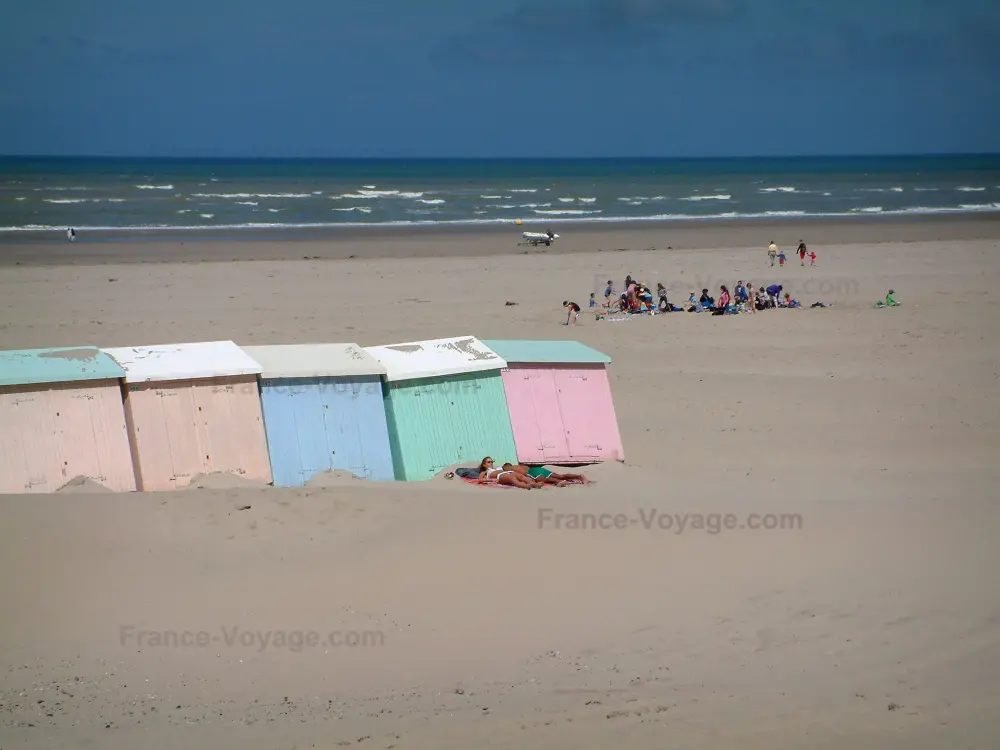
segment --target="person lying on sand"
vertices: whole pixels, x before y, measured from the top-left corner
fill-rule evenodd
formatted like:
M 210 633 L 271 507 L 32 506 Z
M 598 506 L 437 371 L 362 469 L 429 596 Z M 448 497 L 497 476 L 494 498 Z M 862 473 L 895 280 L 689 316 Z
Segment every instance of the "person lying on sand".
M 563 473 L 556 473 L 544 467 L 540 466 L 529 467 L 524 465 L 506 463 L 502 466 L 506 470 L 511 470 L 523 475 L 537 482 L 548 484 L 555 484 L 558 486 L 565 486 L 568 482 L 575 481 L 585 484 L 591 483 L 583 474 Z
M 478 482 L 483 485 L 493 481 L 499 484 L 513 486 L 523 489 L 532 489 L 542 487 L 543 485 L 530 479 L 527 475 L 522 475 L 510 469 L 500 469 L 494 468 L 493 458 L 485 457 L 480 464 Z

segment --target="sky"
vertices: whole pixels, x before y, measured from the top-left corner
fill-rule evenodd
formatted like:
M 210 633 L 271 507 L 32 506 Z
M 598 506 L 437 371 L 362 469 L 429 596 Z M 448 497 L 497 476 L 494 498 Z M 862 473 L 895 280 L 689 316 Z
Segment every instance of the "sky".
M 482 0 L 173 0 L 166 4 L 131 0 L 5 0 L 0 37 L 0 154 L 225 157 L 489 157 L 724 156 L 1000 152 L 1000 2 L 994 0 Z

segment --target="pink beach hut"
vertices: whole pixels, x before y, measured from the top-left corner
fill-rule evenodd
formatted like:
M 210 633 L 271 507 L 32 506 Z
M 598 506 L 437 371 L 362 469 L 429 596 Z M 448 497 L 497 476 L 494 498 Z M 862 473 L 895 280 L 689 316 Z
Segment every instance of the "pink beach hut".
M 77 477 L 84 477 L 114 491 L 135 491 L 134 474 L 122 402 L 121 381 L 125 373 L 116 362 L 93 346 L 64 348 L 0 351 L 0 493 L 44 493 L 56 491 Z
M 525 464 L 581 464 L 608 461 L 624 461 L 624 453 L 606 367 L 611 361 L 609 357 L 578 342 L 558 341 L 491 340 L 482 342 L 508 363 L 501 372 L 514 436 L 518 461 Z
M 272 481 L 257 380 L 262 367 L 232 341 L 208 342 L 104 349 L 125 371 L 125 416 L 129 431 L 138 490 L 171 490 L 185 487 L 199 474 L 223 472 L 264 483 Z

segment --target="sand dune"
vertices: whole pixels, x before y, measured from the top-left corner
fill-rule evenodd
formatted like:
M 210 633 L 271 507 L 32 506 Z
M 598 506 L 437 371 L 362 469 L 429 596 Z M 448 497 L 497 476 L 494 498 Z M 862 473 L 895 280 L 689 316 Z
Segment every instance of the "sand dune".
M 1000 351 L 990 294 L 1000 282 L 1000 245 L 987 240 L 817 247 L 821 267 L 780 272 L 803 303 L 821 299 L 834 307 L 721 318 L 681 314 L 609 324 L 584 315 L 575 330 L 560 326 L 563 298 L 580 302 L 604 280 L 630 274 L 691 289 L 748 277 L 760 284 L 780 278 L 759 248 L 512 255 L 374 260 L 7 267 L 0 282 L 0 346 L 119 345 L 231 338 L 244 344 L 352 340 L 367 345 L 472 332 L 484 338 L 576 338 L 613 356 L 612 381 L 628 463 L 587 469 L 595 485 L 520 492 L 478 487 L 443 478 L 407 485 L 328 476 L 301 490 L 253 489 L 219 476 L 184 492 L 119 495 L 74 493 L 0 499 L 0 595 L 6 604 L 0 623 L 0 745 L 5 748 L 94 747 L 205 747 L 556 748 L 607 747 L 995 748 L 1000 742 L 995 713 L 1000 687 L 1000 594 L 993 578 L 1000 562 L 998 378 Z M 870 308 L 891 284 L 904 306 L 890 311 Z M 652 229 L 640 247 L 668 245 Z M 359 303 L 359 287 L 389 302 Z M 572 529 L 593 521 L 611 528 Z

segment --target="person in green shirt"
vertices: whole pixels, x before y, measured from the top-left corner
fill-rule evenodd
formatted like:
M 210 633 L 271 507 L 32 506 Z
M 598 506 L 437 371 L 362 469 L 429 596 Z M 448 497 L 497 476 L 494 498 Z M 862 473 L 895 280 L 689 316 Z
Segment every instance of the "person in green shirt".
M 875 303 L 875 307 L 884 307 L 899 306 L 899 303 L 895 300 L 894 295 L 894 290 L 890 289 L 886 296 L 885 301 L 880 300 Z

